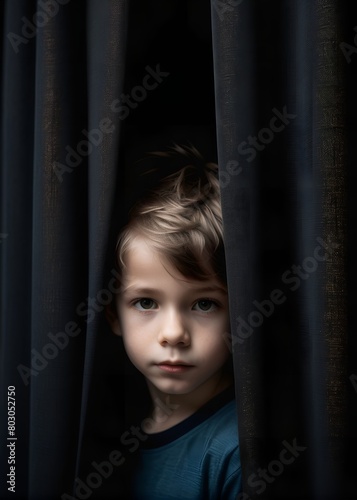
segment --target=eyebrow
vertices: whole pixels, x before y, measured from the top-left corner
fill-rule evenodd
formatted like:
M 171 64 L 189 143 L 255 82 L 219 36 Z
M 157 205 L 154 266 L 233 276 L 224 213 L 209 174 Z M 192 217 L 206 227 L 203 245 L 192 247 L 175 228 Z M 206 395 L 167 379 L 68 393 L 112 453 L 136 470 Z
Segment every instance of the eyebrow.
M 123 293 L 131 293 L 141 295 L 149 295 L 154 294 L 158 295 L 162 294 L 162 290 L 148 287 L 144 287 L 128 286 L 123 291 Z M 200 288 L 193 288 L 189 291 L 196 294 L 198 294 L 217 292 L 222 293 L 226 295 L 228 291 L 222 287 L 218 286 L 205 286 Z
M 133 293 L 141 295 L 160 294 L 161 292 L 159 289 L 144 287 L 129 286 L 124 289 L 123 288 L 123 293 Z
M 196 288 L 191 289 L 196 293 L 207 293 L 218 292 L 222 293 L 227 294 L 227 290 L 220 286 L 205 286 L 207 287 Z

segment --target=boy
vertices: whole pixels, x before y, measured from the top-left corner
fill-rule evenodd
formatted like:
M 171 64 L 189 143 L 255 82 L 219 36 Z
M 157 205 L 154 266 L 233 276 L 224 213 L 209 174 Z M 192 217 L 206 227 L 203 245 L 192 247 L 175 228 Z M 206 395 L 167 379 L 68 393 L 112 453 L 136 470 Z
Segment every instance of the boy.
M 125 349 L 132 363 L 145 377 L 152 402 L 151 412 L 142 424 L 146 437 L 138 454 L 137 465 L 133 474 L 132 498 L 153 500 L 188 499 L 236 500 L 241 488 L 241 474 L 234 393 L 231 371 L 230 353 L 225 341 L 229 328 L 229 316 L 223 245 L 223 232 L 217 166 L 210 164 L 205 165 L 196 149 L 176 146 L 171 153 L 161 153 L 156 161 L 180 162 L 182 168 L 162 180 L 159 186 L 135 205 L 128 224 L 120 234 L 117 247 L 117 254 L 120 290 L 116 299 L 115 310 L 108 314 L 112 330 L 123 338 Z M 171 411 L 163 411 L 165 404 Z

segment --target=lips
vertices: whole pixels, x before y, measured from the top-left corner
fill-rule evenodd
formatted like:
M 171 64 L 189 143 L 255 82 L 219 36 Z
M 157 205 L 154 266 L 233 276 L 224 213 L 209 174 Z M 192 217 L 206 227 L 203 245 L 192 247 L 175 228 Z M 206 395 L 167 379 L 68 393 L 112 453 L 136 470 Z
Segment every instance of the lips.
M 194 366 L 190 364 L 180 360 L 173 361 L 169 360 L 166 360 L 168 361 L 164 361 L 157 364 L 159 365 L 163 365 L 180 366 Z
M 158 368 L 162 370 L 169 373 L 181 373 L 187 371 L 192 368 L 193 368 L 193 365 L 191 365 L 182 361 L 178 360 L 179 361 L 165 361 L 157 364 Z

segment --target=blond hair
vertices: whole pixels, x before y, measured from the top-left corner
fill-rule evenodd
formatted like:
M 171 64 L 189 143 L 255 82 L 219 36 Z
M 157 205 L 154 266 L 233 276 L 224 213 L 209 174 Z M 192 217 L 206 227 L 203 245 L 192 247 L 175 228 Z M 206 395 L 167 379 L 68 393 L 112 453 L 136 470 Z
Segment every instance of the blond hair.
M 125 267 L 125 257 L 135 237 L 142 236 L 186 278 L 201 280 L 216 276 L 226 287 L 226 279 L 223 240 L 223 229 L 217 164 L 205 163 L 199 152 L 192 146 L 176 146 L 167 152 L 153 153 L 155 159 L 184 164 L 178 171 L 163 178 L 157 187 L 137 202 L 130 212 L 129 222 L 120 233 L 117 244 L 117 264 L 120 277 Z

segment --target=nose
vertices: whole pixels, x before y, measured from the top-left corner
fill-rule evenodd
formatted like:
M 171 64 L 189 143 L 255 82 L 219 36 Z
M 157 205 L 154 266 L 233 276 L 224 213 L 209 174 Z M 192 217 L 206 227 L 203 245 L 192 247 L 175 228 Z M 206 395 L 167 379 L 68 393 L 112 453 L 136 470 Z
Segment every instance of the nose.
M 183 316 L 181 313 L 174 308 L 170 308 L 167 312 L 163 318 L 163 322 L 158 337 L 159 343 L 162 345 L 179 345 L 183 347 L 189 346 L 191 341 L 189 332 Z

